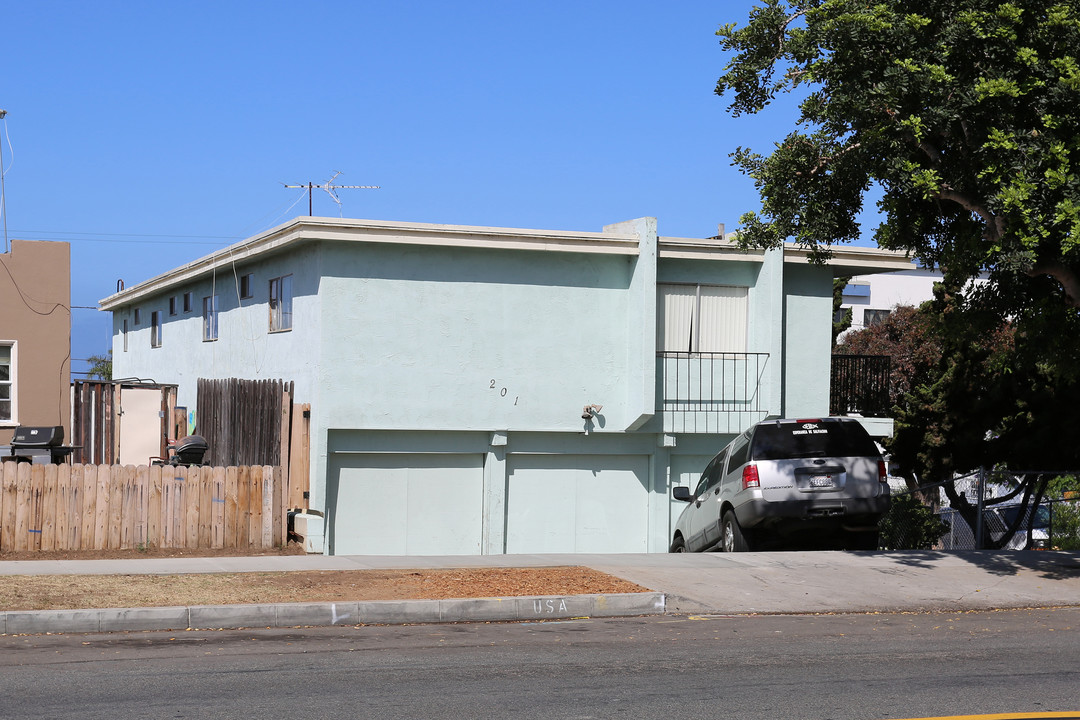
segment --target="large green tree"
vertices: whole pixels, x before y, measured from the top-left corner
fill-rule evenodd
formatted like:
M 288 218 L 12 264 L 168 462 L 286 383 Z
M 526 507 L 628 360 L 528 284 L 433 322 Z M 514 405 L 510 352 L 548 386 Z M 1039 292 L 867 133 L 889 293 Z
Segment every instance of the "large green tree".
M 881 247 L 906 250 L 929 266 L 945 266 L 964 277 L 987 271 L 1010 312 L 1047 300 L 1061 307 L 1080 308 L 1080 10 L 1075 2 L 964 0 L 931 3 L 924 0 L 766 0 L 752 11 L 746 25 L 726 24 L 717 33 L 731 57 L 715 91 L 729 99 L 732 114 L 758 113 L 781 93 L 796 90 L 802 99 L 798 127 L 766 156 L 741 147 L 732 155 L 736 164 L 756 181 L 762 197 L 762 212 L 743 215 L 739 237 L 745 245 L 771 247 L 791 238 L 824 259 L 832 244 L 854 240 L 863 234 L 857 220 L 868 192 L 879 188 L 882 221 L 875 234 Z
M 980 287 L 959 288 L 948 279 L 935 287 L 934 298 L 917 308 L 898 308 L 885 321 L 845 335 L 836 352 L 890 355 L 893 359 L 892 401 L 896 427 L 888 447 L 912 490 L 941 486 L 950 504 L 975 529 L 977 520 L 977 501 L 956 489 L 955 478 L 983 468 L 1006 468 L 1033 472 L 997 474 L 995 484 L 1012 488 L 986 504 L 1018 503 L 1022 509 L 999 539 L 985 538 L 986 547 L 1003 546 L 1017 529 L 1028 506 L 1037 504 L 1049 489 L 1048 481 L 1059 473 L 1080 468 L 1080 448 L 1068 439 L 1080 434 L 1080 415 L 1073 409 L 1080 404 L 1080 383 L 1069 357 L 1048 361 L 1061 351 L 1052 347 L 1057 338 L 1080 332 L 1076 324 L 1049 327 L 1029 317 L 1021 331 L 1012 318 L 1003 321 L 995 295 Z

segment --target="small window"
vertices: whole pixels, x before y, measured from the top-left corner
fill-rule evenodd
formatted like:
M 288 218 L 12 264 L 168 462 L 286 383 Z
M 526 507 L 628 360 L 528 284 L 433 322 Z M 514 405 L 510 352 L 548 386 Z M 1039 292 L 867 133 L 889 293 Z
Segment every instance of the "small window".
M 151 314 L 151 348 L 157 348 L 161 346 L 161 315 L 159 311 L 153 311 Z
M 140 308 L 134 308 L 134 316 L 133 321 L 135 326 L 140 325 L 141 319 L 141 312 Z
M 247 274 L 240 277 L 240 299 L 248 299 L 253 297 L 253 274 Z
M 173 296 L 169 298 L 169 315 L 174 317 L 177 313 L 177 297 Z
M 193 298 L 191 292 L 186 292 L 183 296 L 183 312 L 188 313 L 192 312 L 193 308 Z
M 863 319 L 864 327 L 869 327 L 882 322 L 889 316 L 891 312 L 890 310 L 871 309 L 864 309 L 863 314 Z
M 271 279 L 269 287 L 269 326 L 270 332 L 275 332 L 291 330 L 292 326 L 292 303 L 291 274 L 278 278 Z
M 212 341 L 218 339 L 218 299 L 217 295 L 204 297 L 203 302 L 203 341 Z
M 124 353 L 128 351 L 128 321 L 126 318 L 122 320 L 122 329 L 123 349 Z
M 14 345 L 10 343 L 0 344 L 0 422 L 10 423 L 16 420 L 15 403 L 15 378 Z

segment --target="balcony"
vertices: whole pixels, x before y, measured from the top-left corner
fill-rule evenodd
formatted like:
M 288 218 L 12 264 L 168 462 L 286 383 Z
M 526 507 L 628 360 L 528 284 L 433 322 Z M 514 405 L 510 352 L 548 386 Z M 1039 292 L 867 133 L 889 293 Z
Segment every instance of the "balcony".
M 832 359 L 830 393 L 830 415 L 856 415 L 869 418 L 888 418 L 893 404 L 890 399 L 890 384 L 891 358 L 887 356 L 849 355 L 833 355 Z
M 718 353 L 660 352 L 657 356 L 657 372 L 664 433 L 733 433 L 740 432 L 769 414 L 768 400 L 764 396 L 762 385 L 769 354 L 724 352 Z

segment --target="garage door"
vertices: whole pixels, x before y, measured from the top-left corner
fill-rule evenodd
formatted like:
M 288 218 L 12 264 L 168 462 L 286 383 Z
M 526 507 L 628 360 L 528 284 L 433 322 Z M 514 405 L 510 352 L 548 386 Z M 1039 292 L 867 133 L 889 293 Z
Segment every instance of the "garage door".
M 648 539 L 649 461 L 647 456 L 513 455 L 508 458 L 507 535 L 507 553 L 588 552 L 646 552 Z
M 331 553 L 336 554 L 445 555 L 481 553 L 482 536 L 483 456 L 478 454 L 378 454 L 334 455 L 331 476 L 336 479 L 329 489 L 333 511 L 330 530 Z

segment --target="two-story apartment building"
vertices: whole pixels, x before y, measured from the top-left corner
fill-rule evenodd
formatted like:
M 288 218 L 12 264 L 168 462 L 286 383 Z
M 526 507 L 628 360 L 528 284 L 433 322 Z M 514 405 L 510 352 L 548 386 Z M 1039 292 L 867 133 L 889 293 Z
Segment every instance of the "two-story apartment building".
M 65 242 L 32 241 L 12 239 L 10 252 L 0 253 L 0 445 L 8 445 L 18 425 L 47 426 L 64 426 L 66 437 L 70 437 L 70 245 Z
M 666 551 L 676 512 L 668 488 L 693 481 L 713 454 L 733 435 L 769 414 L 806 417 L 828 414 L 832 278 L 909 268 L 904 257 L 880 250 L 841 249 L 828 265 L 812 265 L 801 250 L 745 251 L 722 239 L 661 238 L 651 217 L 615 224 L 596 232 L 574 232 L 303 217 L 101 300 L 101 308 L 113 312 L 115 373 L 179 385 L 178 403 L 194 409 L 197 378 L 280 378 L 295 383 L 295 401 L 311 403 L 311 507 L 326 513 L 328 550 L 337 554 L 439 554 Z

